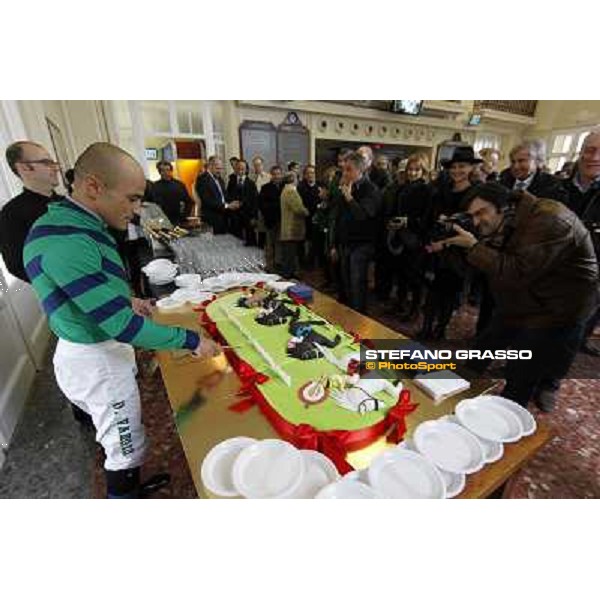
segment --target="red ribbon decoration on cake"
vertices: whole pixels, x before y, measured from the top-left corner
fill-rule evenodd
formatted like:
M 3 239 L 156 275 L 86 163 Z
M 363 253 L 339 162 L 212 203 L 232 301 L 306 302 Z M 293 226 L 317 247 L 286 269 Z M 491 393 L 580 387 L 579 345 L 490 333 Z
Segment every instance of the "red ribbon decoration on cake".
M 399 401 L 388 412 L 386 416 L 390 423 L 392 428 L 387 437 L 387 441 L 394 444 L 398 444 L 403 438 L 406 431 L 406 426 L 405 417 L 416 409 L 418 405 L 410 401 L 410 392 L 408 389 L 404 389 L 400 392 Z
M 256 405 L 281 437 L 301 449 L 309 449 L 318 451 L 330 458 L 342 475 L 354 469 L 345 459 L 347 453 L 364 448 L 388 433 L 387 440 L 391 443 L 397 444 L 401 441 L 406 431 L 405 417 L 416 409 L 418 404 L 411 402 L 410 391 L 405 389 L 400 392 L 398 402 L 390 408 L 384 419 L 374 425 L 356 430 L 332 430 L 320 431 L 308 424 L 292 424 L 279 414 L 263 395 L 258 386 L 269 380 L 268 376 L 255 370 L 251 365 L 239 357 L 233 349 L 227 347 L 224 351 L 229 362 L 242 382 L 237 396 L 244 396 L 241 400 L 230 405 L 228 409 L 241 414 Z M 202 325 L 215 341 L 227 346 L 227 341 L 220 333 L 216 324 L 204 310 L 200 319 Z M 359 334 L 354 333 L 355 339 L 361 340 Z

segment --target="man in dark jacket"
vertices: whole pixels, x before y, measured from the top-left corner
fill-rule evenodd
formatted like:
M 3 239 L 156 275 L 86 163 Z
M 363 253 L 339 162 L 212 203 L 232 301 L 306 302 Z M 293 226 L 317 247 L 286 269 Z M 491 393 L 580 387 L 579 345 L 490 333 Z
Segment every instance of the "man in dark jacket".
M 580 156 L 577 163 L 574 175 L 563 183 L 569 195 L 568 206 L 581 220 L 590 232 L 597 257 L 600 259 L 600 128 L 589 133 L 583 143 Z M 585 338 L 581 348 L 582 352 L 596 357 L 600 356 L 600 351 L 591 341 L 594 330 L 600 321 L 600 306 L 594 313 L 586 326 Z
M 511 164 L 510 168 L 503 171 L 500 176 L 500 182 L 510 190 L 519 191 L 525 191 L 540 198 L 551 199 L 566 203 L 568 196 L 560 180 L 553 176 L 544 172 L 539 168 L 539 164 L 543 157 L 539 155 L 540 150 L 539 145 L 536 141 L 524 141 L 513 148 L 509 155 Z
M 7 269 L 13 276 L 26 282 L 30 281 L 23 264 L 23 250 L 26 238 L 34 222 L 46 213 L 49 202 L 63 199 L 54 192 L 59 183 L 59 165 L 41 145 L 28 141 L 20 141 L 12 144 L 6 149 L 6 159 L 10 169 L 23 182 L 23 191 L 5 204 L 0 213 L 0 251 Z
M 378 155 L 369 173 L 369 177 L 374 184 L 382 191 L 392 183 L 392 179 L 389 167 L 389 159 L 384 155 Z
M 224 234 L 228 232 L 229 215 L 239 210 L 241 205 L 238 201 L 228 202 L 225 193 L 225 187 L 222 178 L 223 165 L 221 160 L 215 156 L 211 156 L 208 161 L 206 171 L 199 176 L 196 181 L 195 186 L 196 193 L 201 202 L 201 207 L 202 219 L 213 228 L 213 233 L 218 234 Z
M 559 202 L 537 198 L 524 192 L 511 196 L 510 192 L 497 183 L 487 183 L 473 189 L 465 201 L 467 211 L 472 215 L 478 237 L 455 225 L 458 235 L 441 243 L 467 249 L 466 261 L 486 275 L 495 301 L 496 309 L 491 324 L 478 339 L 475 346 L 480 350 L 512 349 L 532 351 L 532 360 L 507 360 L 504 395 L 524 406 L 534 397 L 542 410 L 551 411 L 554 403 L 546 393 L 542 404 L 538 401 L 540 391 L 557 390 L 559 380 L 566 376 L 580 345 L 586 323 L 598 302 L 598 265 L 589 232 L 575 214 Z M 472 361 L 469 366 L 481 372 L 490 361 Z
M 317 255 L 322 255 L 322 241 L 317 232 L 313 226 L 313 221 L 317 208 L 321 201 L 321 189 L 316 180 L 316 169 L 314 165 L 307 165 L 303 170 L 303 176 L 302 181 L 297 185 L 297 190 L 303 201 L 304 206 L 308 210 L 309 214 L 306 218 L 306 239 L 308 243 L 308 247 L 303 250 L 302 261 L 306 266 L 314 266 L 314 262 Z
M 279 263 L 279 232 L 281 220 L 281 205 L 280 200 L 283 187 L 283 173 L 282 169 L 279 165 L 275 165 L 270 169 L 271 181 L 262 186 L 261 191 L 258 197 L 258 209 L 262 215 L 266 232 L 265 253 L 266 271 L 274 272 Z
M 257 199 L 258 195 L 256 184 L 247 175 L 247 165 L 245 160 L 239 159 L 235 166 L 235 173 L 230 177 L 226 192 L 227 201 L 230 203 L 237 201 L 240 205 L 240 210 L 230 215 L 232 216 L 230 227 L 231 233 L 244 240 L 247 246 L 253 246 L 257 245 L 255 226 L 257 214 Z
M 374 259 L 376 238 L 379 231 L 379 223 L 382 203 L 380 190 L 365 176 L 366 164 L 364 159 L 357 151 L 348 155 L 345 160 L 340 184 L 341 198 L 335 209 L 335 245 L 339 250 L 339 258 L 335 249 L 332 258 L 340 260 L 342 283 L 347 301 L 353 309 L 364 313 L 366 310 L 368 286 L 368 265 Z
M 152 190 L 154 202 L 160 206 L 171 223 L 175 226 L 182 224 L 186 218 L 192 215 L 194 203 L 188 192 L 185 184 L 173 177 L 173 167 L 171 163 L 167 161 L 158 161 L 157 168 L 161 179 L 153 183 Z

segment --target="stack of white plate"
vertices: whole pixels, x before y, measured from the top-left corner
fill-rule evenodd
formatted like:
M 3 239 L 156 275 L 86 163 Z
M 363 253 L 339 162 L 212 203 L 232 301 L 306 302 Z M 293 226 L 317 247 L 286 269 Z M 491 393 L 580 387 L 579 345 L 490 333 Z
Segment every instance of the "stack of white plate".
M 212 493 L 221 497 L 240 497 L 252 499 L 283 498 L 293 499 L 314 498 L 323 488 L 339 479 L 339 474 L 331 461 L 320 453 L 308 450 L 298 450 L 292 445 L 282 440 L 272 439 L 257 441 L 250 438 L 232 438 L 220 443 L 211 450 L 202 463 L 201 476 L 205 487 Z
M 286 291 L 291 287 L 298 284 L 296 282 L 288 281 L 267 281 L 265 287 L 269 289 L 277 292 L 282 293 Z
M 215 296 L 213 293 L 201 291 L 191 288 L 180 288 L 168 296 L 164 297 L 157 301 L 156 307 L 162 311 L 180 310 L 184 308 L 187 303 L 196 306 L 200 305 L 206 301 L 212 300 Z
M 453 473 L 432 465 L 439 471 L 445 486 L 445 498 L 452 498 L 460 494 L 464 489 L 466 482 L 466 478 L 464 473 Z M 399 444 L 398 447 L 415 452 L 419 452 L 412 439 L 406 439 Z
M 467 475 L 479 471 L 484 465 L 483 449 L 475 436 L 463 427 L 454 423 L 442 419 L 422 422 L 416 429 L 413 436 L 413 442 L 417 450 L 426 457 L 437 467 L 450 473 Z
M 456 408 L 456 414 L 421 423 L 415 430 L 412 440 L 405 440 L 396 447 L 377 456 L 368 468 L 348 473 L 341 480 L 335 467 L 328 458 L 317 452 L 297 449 L 289 443 L 279 440 L 256 441 L 250 438 L 233 438 L 216 445 L 203 460 L 201 473 L 204 484 L 213 494 L 224 497 L 268 498 L 367 499 L 394 498 L 439 499 L 456 497 L 464 489 L 467 475 L 477 472 L 486 464 L 498 460 L 503 454 L 504 444 L 513 442 L 536 431 L 536 423 L 531 413 L 516 403 L 499 396 L 481 396 L 460 402 Z
M 151 284 L 158 285 L 164 285 L 172 282 L 175 278 L 178 268 L 178 266 L 167 259 L 155 259 L 142 268 L 144 272 L 148 277 Z
M 484 463 L 489 464 L 497 461 L 504 455 L 504 445 L 500 442 L 488 440 L 474 434 L 473 434 L 482 447 L 483 453 Z M 447 415 L 440 418 L 441 421 L 445 421 L 461 425 L 455 415 Z
M 156 302 L 156 307 L 161 311 L 176 311 L 184 308 L 186 300 L 180 300 L 174 299 L 171 295 L 166 297 L 162 298 Z
M 202 304 L 203 302 L 212 300 L 215 296 L 214 293 L 203 291 L 197 289 L 184 287 L 177 290 L 169 296 L 174 300 L 179 301 L 188 302 L 194 305 Z
M 216 293 L 238 287 L 253 286 L 260 282 L 270 283 L 277 280 L 281 277 L 275 274 L 244 272 L 229 272 L 204 279 L 199 287 L 200 290 L 211 291 Z
M 185 273 L 187 274 L 182 274 L 175 277 L 175 283 L 177 287 L 184 288 L 199 288 L 202 282 L 202 279 L 200 275 L 192 273 Z
M 463 400 L 456 406 L 455 411 L 456 418 L 460 424 L 477 436 L 486 440 L 503 444 L 517 441 L 523 437 L 534 433 L 536 426 L 535 420 L 529 411 L 516 403 L 500 396 L 485 395 L 474 398 Z
M 444 499 L 446 495 L 446 487 L 439 470 L 434 467 L 432 463 L 419 453 L 403 448 L 395 448 L 383 453 L 375 458 L 368 469 L 368 478 L 371 485 L 380 496 L 386 498 L 411 499 Z
M 339 499 L 360 500 L 381 499 L 382 497 L 377 491 L 370 486 L 358 480 L 345 477 L 338 481 L 325 486 L 315 497 L 317 499 L 333 499 L 331 500 Z

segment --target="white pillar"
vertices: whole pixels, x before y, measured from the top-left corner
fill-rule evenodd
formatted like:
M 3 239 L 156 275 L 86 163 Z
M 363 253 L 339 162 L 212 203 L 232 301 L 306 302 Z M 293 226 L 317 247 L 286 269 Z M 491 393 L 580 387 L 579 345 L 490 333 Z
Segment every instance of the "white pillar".
M 212 108 L 212 101 L 202 101 L 202 113 L 203 125 L 206 147 L 207 157 L 214 155 L 216 151 L 214 136 L 214 132 Z
M 143 168 L 146 177 L 149 176 L 148 166 L 145 154 L 145 137 L 143 121 L 139 102 L 130 100 L 128 103 L 131 119 L 132 126 L 133 142 L 136 157 Z

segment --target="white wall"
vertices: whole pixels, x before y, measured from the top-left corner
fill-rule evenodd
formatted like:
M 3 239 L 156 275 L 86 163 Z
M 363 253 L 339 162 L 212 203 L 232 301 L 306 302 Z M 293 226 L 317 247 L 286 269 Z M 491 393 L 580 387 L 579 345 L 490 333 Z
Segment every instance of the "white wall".
M 2 333 L 0 347 L 0 445 L 8 445 L 33 382 L 36 366 L 40 366 L 49 341 L 49 333 L 44 315 L 30 286 L 10 276 L 0 259 L 0 329 Z M 3 156 L 7 145 L 18 139 L 26 139 L 31 137 L 25 126 L 18 103 L 11 101 L 0 101 L 0 152 Z M 21 186 L 19 181 L 3 163 L 0 172 L 0 205 L 21 191 Z M 36 117 L 32 106 L 29 116 L 36 139 L 44 140 L 44 132 L 40 125 L 39 113 Z

